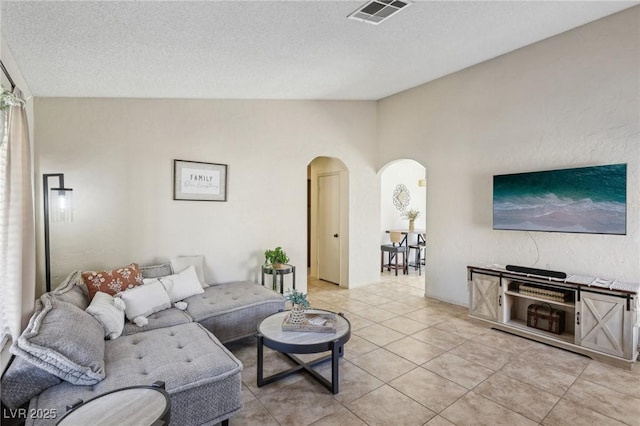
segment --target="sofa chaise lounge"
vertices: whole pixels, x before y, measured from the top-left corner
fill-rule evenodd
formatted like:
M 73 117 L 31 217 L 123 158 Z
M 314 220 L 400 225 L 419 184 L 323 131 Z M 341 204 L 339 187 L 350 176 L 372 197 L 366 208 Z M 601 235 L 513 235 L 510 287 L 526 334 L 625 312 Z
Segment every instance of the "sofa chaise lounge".
M 29 402 L 25 425 L 54 425 L 65 412 L 65 406 L 80 399 L 86 401 L 108 392 L 128 386 L 149 385 L 162 380 L 171 398 L 171 425 L 211 425 L 226 421 L 242 408 L 241 379 L 242 363 L 222 344 L 255 334 L 258 322 L 267 316 L 285 308 L 283 296 L 255 283 L 239 282 L 207 286 L 202 293 L 183 299 L 188 306 L 183 310 L 172 307 L 149 314 L 145 325 L 140 326 L 127 321 L 121 335 L 113 340 L 104 340 L 104 327 L 85 311 L 89 305 L 87 290 L 78 272 L 72 274 L 55 290 L 45 294 L 37 301 L 35 311 L 21 339 L 28 339 L 28 351 L 19 350 L 15 342 L 11 349 L 17 355 L 2 378 L 2 402 L 8 408 L 16 408 Z M 141 268 L 142 275 L 152 278 L 172 274 L 171 264 Z M 37 413 L 54 413 L 46 418 L 38 418 Z

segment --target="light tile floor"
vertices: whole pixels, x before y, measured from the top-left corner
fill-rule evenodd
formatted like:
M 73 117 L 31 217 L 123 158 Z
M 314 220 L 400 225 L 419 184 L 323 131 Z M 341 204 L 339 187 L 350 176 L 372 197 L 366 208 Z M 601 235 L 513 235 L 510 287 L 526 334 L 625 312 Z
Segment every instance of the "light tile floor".
M 340 392 L 335 396 L 305 374 L 297 374 L 261 388 L 256 387 L 256 347 L 254 337 L 228 345 L 234 354 L 243 361 L 243 410 L 229 421 L 231 425 L 341 425 L 577 425 L 623 425 L 640 426 L 640 368 L 629 371 L 603 364 L 582 356 L 478 325 L 467 320 L 467 308 L 424 298 L 424 276 L 397 276 L 384 272 L 379 283 L 348 291 L 326 282 L 310 279 L 308 284 L 309 297 L 313 307 L 344 313 L 352 324 L 352 337 L 345 347 L 345 355 L 340 362 Z M 291 362 L 276 352 L 265 348 L 265 376 L 287 368 Z M 318 368 L 325 377 L 330 377 L 330 365 L 326 363 Z M 320 356 L 315 354 L 302 359 L 310 360 Z

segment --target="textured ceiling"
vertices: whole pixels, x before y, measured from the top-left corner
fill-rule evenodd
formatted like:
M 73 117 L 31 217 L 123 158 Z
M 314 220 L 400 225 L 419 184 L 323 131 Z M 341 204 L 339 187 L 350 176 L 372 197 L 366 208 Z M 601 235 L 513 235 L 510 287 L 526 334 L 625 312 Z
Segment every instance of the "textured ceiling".
M 170 2 L 148 1 L 93 1 L 89 2 L 1 1 L 0 29 L 34 96 L 53 97 L 215 98 L 220 99 L 357 99 L 376 100 L 481 62 L 635 5 L 640 2 L 590 1 L 585 2 L 563 1 L 518 2 L 500 1 L 463 2 L 453 1 L 417 1 L 378 27 L 345 18 L 365 1 L 186 1 Z

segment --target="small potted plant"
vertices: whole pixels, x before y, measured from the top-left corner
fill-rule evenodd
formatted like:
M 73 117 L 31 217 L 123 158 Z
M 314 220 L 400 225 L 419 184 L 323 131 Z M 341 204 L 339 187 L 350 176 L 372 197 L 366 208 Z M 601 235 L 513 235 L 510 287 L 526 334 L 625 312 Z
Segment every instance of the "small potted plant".
M 285 295 L 285 299 L 291 303 L 292 307 L 290 317 L 290 322 L 293 324 L 300 324 L 304 322 L 305 316 L 305 310 L 311 306 L 307 298 L 307 294 L 298 291 L 294 289 Z
M 289 258 L 287 254 L 283 251 L 281 247 L 277 246 L 274 250 L 266 250 L 264 254 L 265 256 L 265 265 L 271 265 L 272 269 L 277 269 L 281 268 L 283 264 L 289 263 Z
M 403 212 L 402 213 L 402 217 L 409 220 L 409 230 L 412 231 L 416 228 L 414 222 L 417 217 L 419 217 L 420 213 L 418 210 L 412 209 L 410 209 Z

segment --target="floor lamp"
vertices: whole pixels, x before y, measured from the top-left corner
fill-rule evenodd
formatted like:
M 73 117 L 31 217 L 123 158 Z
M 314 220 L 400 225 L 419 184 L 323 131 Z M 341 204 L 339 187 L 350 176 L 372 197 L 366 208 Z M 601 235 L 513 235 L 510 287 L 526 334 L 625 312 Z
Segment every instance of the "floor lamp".
M 49 227 L 50 213 L 51 219 L 55 222 L 73 222 L 73 207 L 72 203 L 73 199 L 73 190 L 69 188 L 64 188 L 64 174 L 60 173 L 54 174 L 43 174 L 44 219 L 44 233 L 46 290 L 48 293 L 51 289 L 50 252 Z M 48 180 L 57 177 L 59 187 L 49 189 Z

